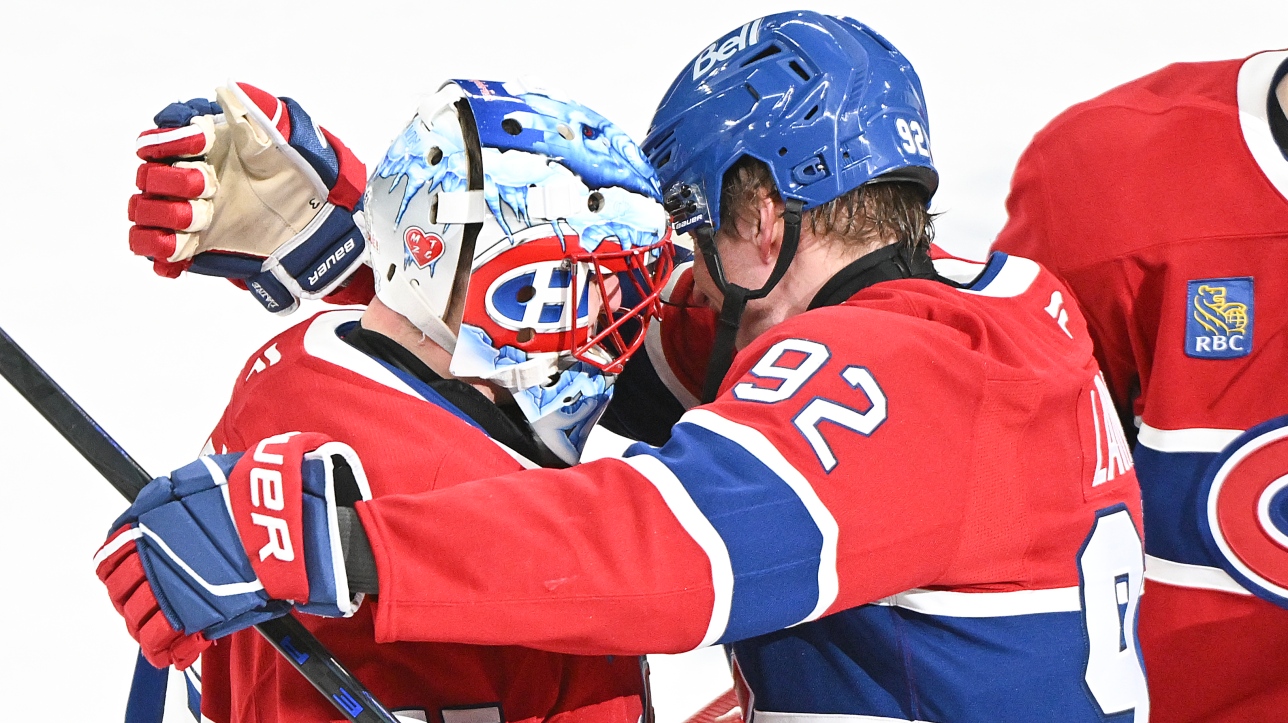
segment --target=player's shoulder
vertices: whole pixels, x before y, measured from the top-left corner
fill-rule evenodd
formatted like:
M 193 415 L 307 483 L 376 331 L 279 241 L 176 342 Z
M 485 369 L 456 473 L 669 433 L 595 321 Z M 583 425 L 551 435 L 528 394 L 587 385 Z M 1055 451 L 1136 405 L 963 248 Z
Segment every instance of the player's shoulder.
M 1118 86 L 1090 99 L 1074 105 L 1059 114 L 1035 135 L 1033 146 L 1063 143 L 1103 145 L 1130 141 L 1141 134 L 1122 132 L 1122 125 L 1162 128 L 1194 114 L 1238 116 L 1237 83 L 1240 69 L 1245 59 L 1174 64 Z M 1116 126 L 1118 133 L 1108 133 Z
M 352 365 L 351 360 L 366 356 L 344 343 L 340 335 L 345 326 L 357 324 L 363 312 L 359 309 L 334 309 L 320 312 L 282 331 L 260 346 L 247 360 L 240 371 L 234 385 L 234 397 L 247 393 L 270 381 L 279 383 L 286 378 L 299 376 L 312 365 L 300 363 L 306 360 L 320 360 L 327 364 Z
M 1083 319 L 1064 284 L 1040 264 L 1027 258 L 994 251 L 984 262 L 958 258 L 936 249 L 934 263 L 944 281 L 909 279 L 884 282 L 861 291 L 844 304 L 813 310 L 778 325 L 760 344 L 772 344 L 784 338 L 799 337 L 862 354 L 863 358 L 884 358 L 897 365 L 928 357 L 928 352 L 940 362 L 989 368 L 991 375 L 1008 366 L 1024 377 L 1051 367 L 1083 367 L 1092 359 L 1091 342 Z

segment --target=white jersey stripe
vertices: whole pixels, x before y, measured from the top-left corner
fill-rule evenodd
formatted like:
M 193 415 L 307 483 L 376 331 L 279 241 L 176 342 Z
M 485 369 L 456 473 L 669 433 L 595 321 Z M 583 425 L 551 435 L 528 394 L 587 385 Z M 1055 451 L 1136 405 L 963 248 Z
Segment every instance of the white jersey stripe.
M 689 535 L 703 550 L 710 562 L 714 601 L 708 628 L 699 647 L 706 647 L 718 641 L 728 626 L 733 594 L 734 577 L 732 564 L 727 547 L 718 532 L 691 498 L 680 481 L 662 461 L 650 455 L 640 454 L 621 460 L 632 467 L 656 488 L 673 515 Z
M 1138 442 L 1156 451 L 1176 453 L 1218 453 L 1244 431 L 1236 429 L 1210 428 L 1158 429 L 1142 422 L 1138 434 Z
M 1162 558 L 1146 555 L 1145 580 L 1181 587 L 1204 589 L 1250 596 L 1252 594 L 1244 588 L 1227 573 L 1219 568 L 1170 561 Z
M 1026 258 L 1015 256 L 1008 256 L 1003 266 L 996 276 L 983 287 L 979 289 L 959 289 L 964 293 L 997 298 L 1009 298 L 1021 295 L 1030 287 L 1040 272 L 1040 266 L 1035 262 Z
M 1251 154 L 1262 171 L 1283 197 L 1288 198 L 1288 163 L 1273 136 L 1268 119 L 1267 97 L 1274 74 L 1288 56 L 1288 52 L 1274 51 L 1251 56 L 1240 69 L 1237 84 L 1237 94 L 1239 109 L 1239 117 L 1243 138 Z
M 1076 612 L 1081 610 L 1081 600 L 1079 588 L 1075 587 L 999 592 L 977 592 L 937 591 L 916 589 L 878 600 L 872 604 L 898 607 L 920 613 L 947 617 L 982 618 L 1064 612 Z
M 836 599 L 839 591 L 839 582 L 837 570 L 837 546 L 839 535 L 839 527 L 834 517 L 820 499 L 810 483 L 776 448 L 761 432 L 750 427 L 730 421 L 708 410 L 699 408 L 682 415 L 680 423 L 691 423 L 726 438 L 742 447 L 786 483 L 801 501 L 823 538 L 818 569 L 818 599 L 814 609 L 802 622 L 814 620 L 823 615 Z

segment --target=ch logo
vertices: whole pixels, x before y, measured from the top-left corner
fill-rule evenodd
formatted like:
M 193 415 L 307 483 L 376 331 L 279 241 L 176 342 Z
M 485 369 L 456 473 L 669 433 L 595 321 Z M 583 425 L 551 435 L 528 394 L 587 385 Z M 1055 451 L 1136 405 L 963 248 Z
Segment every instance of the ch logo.
M 576 275 L 578 289 L 572 289 L 573 275 L 571 268 L 560 261 L 546 261 L 520 266 L 500 276 L 491 285 L 485 295 L 487 314 L 503 328 L 514 330 L 529 328 L 538 333 L 556 333 L 571 328 L 571 312 L 573 293 L 578 295 L 576 326 L 581 327 L 587 326 L 589 313 L 587 273 L 583 267 Z

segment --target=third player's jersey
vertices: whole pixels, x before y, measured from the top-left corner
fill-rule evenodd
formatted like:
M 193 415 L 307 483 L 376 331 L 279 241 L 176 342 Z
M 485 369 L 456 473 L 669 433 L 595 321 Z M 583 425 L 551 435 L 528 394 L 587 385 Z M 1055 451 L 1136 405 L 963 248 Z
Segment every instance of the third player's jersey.
M 519 469 L 532 465 L 488 437 L 486 416 L 502 414 L 479 394 L 477 409 L 454 405 L 422 377 L 347 343 L 340 335 L 351 334 L 361 312 L 346 310 L 326 312 L 290 329 L 261 348 L 247 364 L 211 441 L 216 452 L 243 450 L 265 436 L 285 430 L 320 431 L 344 440 L 362 455 L 375 497 L 440 490 L 480 477 Z M 638 723 L 642 712 L 643 683 L 638 659 L 573 656 L 517 648 L 431 643 L 376 644 L 373 613 L 382 602 L 368 599 L 351 619 L 332 619 L 301 615 L 301 620 L 384 703 L 409 719 L 441 723 Z M 215 723 L 326 722 L 339 718 L 335 709 L 254 631 L 243 631 L 221 639 L 202 656 L 202 712 Z M 381 579 L 397 572 L 380 568 Z
M 381 640 L 435 639 L 479 643 L 509 642 L 581 654 L 671 652 L 730 642 L 757 719 L 903 721 L 1105 720 L 1146 720 L 1149 703 L 1133 632 L 1142 575 L 1139 494 L 1128 450 L 1079 313 L 1068 306 L 1065 287 L 1030 260 L 996 253 L 987 264 L 941 259 L 938 269 L 964 286 L 925 280 L 883 281 L 842 304 L 808 311 L 773 328 L 740 353 L 717 401 L 685 412 L 664 446 L 634 445 L 625 457 L 471 483 L 439 493 L 386 498 L 358 505 L 382 574 L 375 629 Z
M 1102 366 L 1121 409 L 1134 415 L 1139 425 L 1134 452 L 1144 500 L 1148 581 L 1139 627 L 1158 721 L 1243 721 L 1284 719 L 1288 693 L 1288 613 L 1251 596 L 1222 567 L 1200 539 L 1197 494 L 1208 463 L 1247 428 L 1288 412 L 1288 393 L 1281 388 L 1288 371 L 1288 162 L 1275 140 L 1268 120 L 1270 83 L 1288 54 L 1270 51 L 1243 61 L 1173 65 L 1066 111 L 1035 137 L 1016 170 L 1008 206 L 1011 218 L 995 247 L 1039 259 L 1068 283 L 1087 315 Z

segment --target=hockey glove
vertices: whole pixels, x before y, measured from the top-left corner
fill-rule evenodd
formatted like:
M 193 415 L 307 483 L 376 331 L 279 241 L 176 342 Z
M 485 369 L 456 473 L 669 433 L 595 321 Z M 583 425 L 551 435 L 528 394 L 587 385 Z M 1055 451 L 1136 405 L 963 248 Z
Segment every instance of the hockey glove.
M 174 278 L 184 271 L 224 277 L 251 291 L 265 308 L 275 313 L 290 313 L 301 299 L 316 299 L 332 294 L 362 265 L 365 242 L 351 216 L 360 202 L 365 182 L 365 167 L 337 138 L 318 126 L 293 99 L 275 97 L 243 82 L 216 89 L 217 102 L 200 99 L 171 104 L 153 118 L 158 127 L 139 135 L 137 153 L 145 161 L 136 174 L 136 185 L 142 192 L 129 200 L 131 251 L 153 260 L 156 273 Z M 350 290 L 337 303 L 365 303 L 370 297 Z M 369 272 L 365 272 L 355 288 L 369 287 Z
M 148 661 L 159 668 L 172 664 L 181 669 L 191 664 L 210 641 L 286 613 L 294 606 L 305 613 L 336 617 L 356 612 L 363 595 L 350 595 L 341 548 L 336 507 L 371 497 L 357 454 L 349 447 L 316 433 L 292 433 L 264 439 L 251 453 L 208 456 L 151 482 L 112 527 L 113 531 L 95 557 L 97 573 Z

